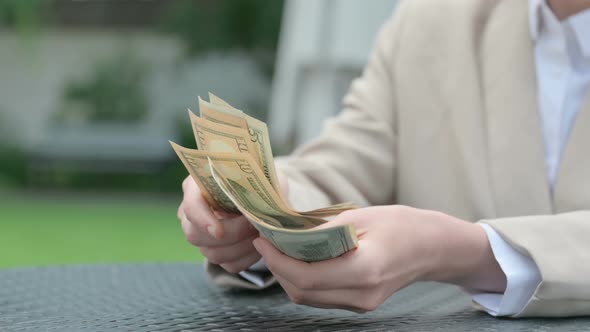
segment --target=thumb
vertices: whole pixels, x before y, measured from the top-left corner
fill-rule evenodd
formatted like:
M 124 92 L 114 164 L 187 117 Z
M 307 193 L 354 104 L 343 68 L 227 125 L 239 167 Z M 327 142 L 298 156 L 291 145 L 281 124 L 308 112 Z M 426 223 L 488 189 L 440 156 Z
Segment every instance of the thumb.
M 357 230 L 363 227 L 362 223 L 363 217 L 362 219 L 362 214 L 357 212 L 357 211 L 362 209 L 352 210 L 345 211 L 333 217 L 329 218 L 327 222 L 316 227 L 313 229 L 325 229 L 330 228 L 347 225 L 353 225 Z

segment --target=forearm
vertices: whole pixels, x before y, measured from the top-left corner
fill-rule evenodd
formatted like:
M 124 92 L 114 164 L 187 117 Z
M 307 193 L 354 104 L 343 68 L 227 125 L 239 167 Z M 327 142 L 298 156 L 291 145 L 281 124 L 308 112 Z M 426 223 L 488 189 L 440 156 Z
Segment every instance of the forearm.
M 434 262 L 430 263 L 431 269 L 424 279 L 457 284 L 472 291 L 473 295 L 484 293 L 502 293 L 499 303 L 486 302 L 489 296 L 474 300 L 481 304 L 485 300 L 484 309 L 494 315 L 506 315 L 514 317 L 588 315 L 590 311 L 590 296 L 588 278 L 590 271 L 589 259 L 590 211 L 584 210 L 552 215 L 539 215 L 483 220 L 478 224 L 472 224 L 450 217 L 440 223 L 441 227 L 429 239 L 432 243 Z

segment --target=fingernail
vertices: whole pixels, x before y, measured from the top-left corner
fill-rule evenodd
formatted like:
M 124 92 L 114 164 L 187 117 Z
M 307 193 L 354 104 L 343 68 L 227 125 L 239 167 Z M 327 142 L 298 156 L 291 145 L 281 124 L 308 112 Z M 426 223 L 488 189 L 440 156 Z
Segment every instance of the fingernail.
M 217 238 L 216 232 L 215 231 L 215 227 L 213 225 L 209 225 L 208 227 L 207 225 L 207 230 L 210 235 L 215 238 Z

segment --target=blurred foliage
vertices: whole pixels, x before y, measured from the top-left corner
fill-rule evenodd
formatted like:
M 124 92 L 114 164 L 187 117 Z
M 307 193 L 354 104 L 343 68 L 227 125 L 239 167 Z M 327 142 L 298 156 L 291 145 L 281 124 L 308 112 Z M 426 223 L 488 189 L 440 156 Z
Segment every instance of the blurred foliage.
M 22 32 L 36 31 L 40 29 L 42 18 L 42 13 L 49 2 L 42 0 L 0 0 L 0 26 L 13 26 Z
M 5 110 L 0 104 L 0 188 L 24 186 L 27 182 L 26 159 L 25 152 L 18 148 L 11 142 L 10 137 L 13 133 L 14 127 L 10 126 L 6 120 Z
M 59 120 L 65 120 L 82 117 L 85 121 L 96 122 L 136 122 L 142 119 L 147 115 L 148 105 L 144 84 L 149 68 L 135 57 L 130 54 L 123 54 L 113 58 L 97 63 L 89 77 L 81 80 L 72 80 L 66 83 L 63 96 L 64 104 L 61 111 L 57 113 Z
M 11 146 L 0 143 L 0 187 L 9 187 L 22 186 L 26 184 L 27 180 L 26 155 L 22 150 Z
M 170 11 L 163 18 L 162 28 L 167 32 L 178 34 L 187 44 L 189 54 L 194 54 L 209 50 L 241 48 L 248 50 L 263 48 L 272 50 L 276 49 L 278 35 L 283 5 L 283 1 L 241 0 L 182 0 L 176 2 Z
M 160 23 L 150 28 L 158 32 L 178 37 L 186 44 L 186 58 L 196 57 L 211 51 L 232 51 L 245 52 L 256 61 L 269 80 L 273 72 L 283 7 L 283 0 L 270 1 L 258 0 L 173 0 L 167 10 L 162 12 Z M 132 123 L 144 118 L 150 107 L 143 84 L 150 73 L 149 67 L 128 53 L 95 64 L 88 76 L 74 78 L 66 83 L 63 90 L 61 110 L 55 119 L 59 121 L 120 122 Z M 27 155 L 17 148 L 2 147 L 0 142 L 0 187 L 7 183 L 14 186 L 32 185 L 62 189 L 90 190 L 103 189 L 178 192 L 181 180 L 188 175 L 183 166 L 176 158 L 165 161 L 159 174 L 89 174 L 81 170 L 62 168 L 53 171 L 39 179 L 27 172 Z M 53 0 L 0 0 L 0 28 L 5 26 L 12 27 L 25 38 L 41 31 L 44 26 L 53 22 L 49 15 Z M 184 116 L 176 122 L 180 139 L 178 143 L 187 146 L 195 146 L 192 129 Z M 264 110 L 266 105 L 261 103 L 256 109 Z M 264 118 L 265 114 L 256 114 L 260 118 Z
M 164 32 L 175 34 L 184 40 L 187 46 L 187 56 L 194 56 L 207 51 L 218 50 L 239 49 L 247 52 L 256 59 L 263 71 L 270 77 L 274 66 L 274 57 L 277 48 L 283 5 L 283 1 L 243 0 L 179 0 L 164 16 L 161 27 Z
M 90 173 L 82 170 L 61 168 L 55 170 L 49 174 L 44 174 L 42 178 L 31 179 L 34 183 L 35 187 L 41 188 L 62 189 L 74 189 L 77 191 L 91 191 L 89 192 L 114 190 L 121 191 L 138 191 L 161 192 L 179 192 L 180 184 L 186 175 L 179 171 L 176 160 L 168 162 L 158 174 L 152 174 L 136 173 L 131 170 L 127 173 L 120 172 L 114 173 L 100 173 L 94 172 Z

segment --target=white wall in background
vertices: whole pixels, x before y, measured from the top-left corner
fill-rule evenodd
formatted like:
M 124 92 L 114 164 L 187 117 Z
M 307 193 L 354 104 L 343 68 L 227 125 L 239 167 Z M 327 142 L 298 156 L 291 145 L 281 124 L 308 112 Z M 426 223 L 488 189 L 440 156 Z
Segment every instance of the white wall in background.
M 391 15 L 397 0 L 373 0 L 369 1 L 347 0 L 287 0 L 284 11 L 275 75 L 273 82 L 269 120 L 273 143 L 284 146 L 297 145 L 314 137 L 319 133 L 326 118 L 334 115 L 339 111 L 342 98 L 348 88 L 351 80 L 360 74 L 379 28 Z

